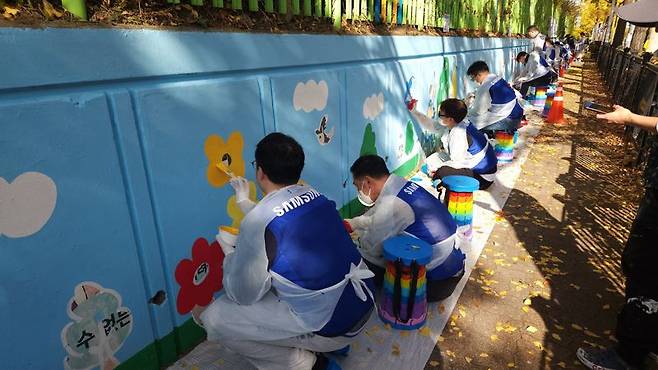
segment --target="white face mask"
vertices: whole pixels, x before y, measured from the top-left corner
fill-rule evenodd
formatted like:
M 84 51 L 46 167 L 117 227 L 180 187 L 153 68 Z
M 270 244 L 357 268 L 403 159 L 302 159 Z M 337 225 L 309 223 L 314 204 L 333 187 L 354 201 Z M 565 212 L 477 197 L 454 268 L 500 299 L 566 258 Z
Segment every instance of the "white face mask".
M 363 205 L 367 207 L 372 207 L 375 203 L 370 196 L 371 194 L 371 189 L 369 189 L 368 194 L 365 194 L 362 189 L 359 189 L 357 196 L 358 201 Z

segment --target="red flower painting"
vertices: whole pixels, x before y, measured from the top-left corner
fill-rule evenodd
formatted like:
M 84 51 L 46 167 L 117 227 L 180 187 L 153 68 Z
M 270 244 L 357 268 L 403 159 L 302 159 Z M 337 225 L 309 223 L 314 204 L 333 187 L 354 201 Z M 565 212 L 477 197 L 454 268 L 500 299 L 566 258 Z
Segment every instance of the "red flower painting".
M 207 240 L 203 238 L 199 238 L 194 243 L 192 249 L 192 259 L 183 259 L 177 266 L 175 272 L 175 278 L 180 286 L 180 288 L 177 298 L 177 311 L 181 314 L 187 314 L 196 306 L 205 307 L 213 300 L 213 294 L 222 288 L 222 279 L 223 275 L 222 266 L 224 255 L 218 242 L 216 241 L 209 245 Z

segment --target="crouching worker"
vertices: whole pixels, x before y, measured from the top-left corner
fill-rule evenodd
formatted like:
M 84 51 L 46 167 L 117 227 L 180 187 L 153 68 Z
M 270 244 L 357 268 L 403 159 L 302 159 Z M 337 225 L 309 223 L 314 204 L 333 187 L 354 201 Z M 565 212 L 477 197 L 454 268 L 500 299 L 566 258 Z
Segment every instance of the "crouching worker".
M 432 260 L 426 265 L 427 273 L 427 297 L 431 302 L 448 297 L 463 274 L 465 256 L 456 246 L 456 224 L 445 206 L 434 196 L 418 185 L 394 174 L 390 174 L 383 159 L 375 155 L 366 155 L 357 159 L 351 167 L 353 182 L 357 189 L 359 202 L 370 208 L 364 215 L 346 221 L 359 236 L 359 250 L 371 269 L 375 274 L 377 283 L 382 284 L 385 270 L 385 260 L 383 254 L 383 241 L 401 234 L 409 234 L 430 244 L 433 248 Z
M 544 57 L 538 51 L 534 51 L 529 54 L 526 52 L 522 52 L 518 53 L 516 58 L 517 62 L 523 65 L 521 72 L 514 80 L 514 87 L 518 89 L 525 98 L 530 87 L 536 87 L 547 86 L 557 78 L 557 74 L 552 69 Z
M 434 125 L 438 124 L 446 127 L 450 130 L 442 135 L 441 140 L 444 149 L 449 156 L 449 160 L 440 164 L 438 168 L 434 171 L 433 178 L 435 180 L 454 175 L 460 175 L 475 178 L 479 183 L 479 188 L 483 190 L 489 188 L 493 183 L 497 169 L 497 160 L 494 148 L 490 144 L 485 135 L 479 131 L 467 119 L 467 107 L 462 100 L 452 98 L 443 101 L 440 105 L 439 112 L 439 122 L 435 122 L 423 114 L 415 110 L 411 112 L 422 127 L 431 132 L 440 132 Z
M 483 61 L 477 61 L 468 68 L 467 73 L 473 81 L 480 85 L 475 93 L 475 98 L 473 104 L 468 110 L 468 119 L 478 130 L 483 132 L 493 139 L 495 131 L 505 131 L 511 133 L 516 131 L 523 116 L 524 111 L 517 101 L 516 93 L 506 80 L 491 73 L 487 64 Z
M 304 153 L 300 145 L 292 138 L 280 133 L 271 133 L 257 144 L 255 154 L 256 180 L 265 197 L 248 212 L 242 222 L 235 247 L 221 246 L 226 255 L 223 265 L 223 285 L 225 294 L 211 304 L 200 316 L 201 322 L 207 332 L 209 340 L 217 341 L 248 359 L 257 369 L 339 369 L 338 364 L 321 354 L 338 350 L 350 344 L 362 329 L 373 311 L 373 274 L 366 266 L 345 229 L 334 203 L 312 188 L 297 184 L 304 165 Z

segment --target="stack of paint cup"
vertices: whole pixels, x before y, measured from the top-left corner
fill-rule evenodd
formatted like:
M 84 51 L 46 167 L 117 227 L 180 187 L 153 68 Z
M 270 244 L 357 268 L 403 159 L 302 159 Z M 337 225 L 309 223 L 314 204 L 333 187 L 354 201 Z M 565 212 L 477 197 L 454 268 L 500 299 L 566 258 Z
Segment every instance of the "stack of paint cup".
M 457 233 L 460 238 L 467 240 L 471 240 L 472 236 L 473 206 L 473 193 L 479 189 L 479 182 L 471 177 L 456 175 L 458 176 L 448 176 L 442 179 L 443 182 L 447 189 L 447 194 L 446 196 L 448 209 L 457 225 Z
M 548 90 L 547 86 L 538 86 L 540 87 L 536 87 L 535 94 L 533 101 L 533 107 L 537 110 L 543 110 L 546 101 L 547 95 L 547 90 Z
M 515 141 L 514 138 L 515 134 L 502 131 L 497 131 L 495 138 L 496 140 L 495 151 L 498 163 L 508 163 L 512 162 L 514 154 L 514 145 Z
M 553 85 L 549 85 L 549 89 L 547 91 L 547 97 L 545 102 L 543 111 L 541 115 L 545 118 L 547 117 L 553 102 L 554 97 L 556 89 Z
M 427 317 L 426 264 L 430 262 L 432 257 L 432 247 L 427 243 L 417 238 L 407 235 L 402 235 L 384 241 L 384 257 L 386 261 L 386 270 L 384 278 L 381 303 L 378 311 L 381 320 L 395 329 L 404 330 L 412 330 L 422 327 L 425 323 Z

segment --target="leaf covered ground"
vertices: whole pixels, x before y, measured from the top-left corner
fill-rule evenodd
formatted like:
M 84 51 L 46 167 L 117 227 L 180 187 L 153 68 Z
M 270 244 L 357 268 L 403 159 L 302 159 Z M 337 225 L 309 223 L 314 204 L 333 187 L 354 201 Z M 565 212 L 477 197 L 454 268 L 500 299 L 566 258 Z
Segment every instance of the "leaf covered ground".
M 617 312 L 623 301 L 624 282 L 620 265 L 621 254 L 643 190 L 640 169 L 623 167 L 624 157 L 623 128 L 597 121 L 591 113 L 579 109 L 583 98 L 610 104 L 594 63 L 590 61 L 571 68 L 564 80 L 566 125 L 544 125 L 504 208 L 496 217 L 497 223 L 448 323 L 427 365 L 427 369 L 541 369 L 584 368 L 575 357 L 576 348 L 583 345 L 609 346 L 615 342 L 614 333 Z

